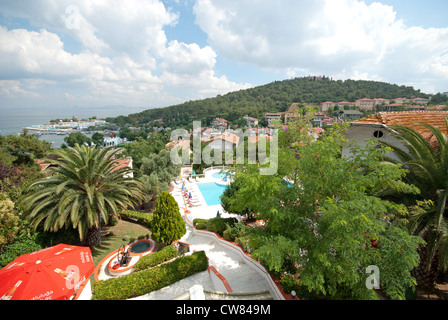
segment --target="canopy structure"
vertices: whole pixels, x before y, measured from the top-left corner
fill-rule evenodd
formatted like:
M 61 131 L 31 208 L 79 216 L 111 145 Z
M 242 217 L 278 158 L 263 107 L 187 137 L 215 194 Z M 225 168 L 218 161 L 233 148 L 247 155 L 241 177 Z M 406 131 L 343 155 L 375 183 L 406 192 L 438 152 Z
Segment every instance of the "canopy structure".
M 94 270 L 94 266 L 90 249 L 87 247 L 82 247 L 63 244 L 61 244 L 21 256 L 2 269 L 0 269 L 0 300 L 63 300 L 72 298 L 80 287 L 84 286 L 88 281 L 90 276 Z

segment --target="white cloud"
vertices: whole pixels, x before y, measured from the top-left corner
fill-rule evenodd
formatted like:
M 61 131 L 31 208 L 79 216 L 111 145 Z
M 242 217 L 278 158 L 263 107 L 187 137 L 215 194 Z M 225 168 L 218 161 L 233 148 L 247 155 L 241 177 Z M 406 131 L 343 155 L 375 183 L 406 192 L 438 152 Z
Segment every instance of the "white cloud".
M 209 0 L 198 0 L 194 8 L 197 23 L 207 35 L 212 48 L 223 57 L 245 63 L 255 64 L 259 67 L 274 70 L 284 70 L 284 74 L 290 76 L 302 71 L 302 74 L 323 74 L 330 76 L 341 74 L 351 77 L 367 78 L 399 83 L 408 82 L 418 86 L 428 86 L 428 81 L 440 82 L 439 88 L 448 87 L 447 57 L 448 47 L 448 29 L 426 28 L 407 26 L 397 18 L 393 7 L 375 2 L 369 5 L 360 0 L 286 0 L 272 4 L 272 2 L 255 0 L 240 1 L 236 0 L 219 1 Z
M 62 90 L 60 96 L 72 101 L 75 97 L 82 101 L 91 101 L 106 104 L 160 105 L 179 100 L 179 96 L 169 95 L 174 89 L 182 85 L 185 96 L 191 97 L 196 92 L 206 89 L 210 95 L 229 92 L 246 86 L 229 81 L 226 77 L 215 76 L 216 54 L 210 46 L 201 47 L 194 43 L 188 44 L 176 41 L 168 42 L 163 28 L 177 24 L 179 15 L 168 10 L 160 0 L 129 0 L 125 2 L 118 0 L 80 0 L 75 2 L 66 0 L 57 1 L 45 0 L 22 0 L 19 4 L 0 2 L 0 11 L 4 14 L 29 20 L 31 25 L 39 26 L 40 30 L 10 29 L 0 26 L 0 77 L 4 79 L 13 78 L 23 82 L 29 79 L 38 79 L 43 83 L 57 80 L 57 87 Z M 72 38 L 80 44 L 79 52 L 69 52 L 63 39 Z
M 26 98 L 31 98 L 35 99 L 37 98 L 41 98 L 41 96 L 37 93 L 32 91 L 28 91 L 22 88 L 20 81 L 14 80 L 0 80 L 0 97 L 11 99 L 21 98 L 25 97 Z

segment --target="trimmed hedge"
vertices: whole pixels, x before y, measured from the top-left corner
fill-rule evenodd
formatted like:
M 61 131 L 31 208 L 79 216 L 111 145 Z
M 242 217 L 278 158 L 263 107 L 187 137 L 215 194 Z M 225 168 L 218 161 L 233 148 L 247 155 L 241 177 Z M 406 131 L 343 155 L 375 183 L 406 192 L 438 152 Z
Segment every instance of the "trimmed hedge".
M 120 213 L 121 218 L 124 220 L 140 224 L 141 225 L 146 227 L 151 228 L 151 222 L 153 218 L 153 214 L 145 213 L 138 212 L 130 210 L 125 210 Z
M 199 272 L 206 271 L 208 267 L 208 260 L 204 251 L 200 251 L 188 256 L 181 257 L 168 264 L 164 264 L 159 266 L 116 278 L 112 278 L 107 280 L 103 280 L 92 284 L 92 300 L 122 300 L 143 295 L 160 289 Z
M 157 252 L 141 257 L 135 265 L 134 270 L 135 272 L 144 270 L 150 268 L 167 261 L 174 258 L 178 256 L 179 254 L 177 250 L 173 245 L 169 245 Z

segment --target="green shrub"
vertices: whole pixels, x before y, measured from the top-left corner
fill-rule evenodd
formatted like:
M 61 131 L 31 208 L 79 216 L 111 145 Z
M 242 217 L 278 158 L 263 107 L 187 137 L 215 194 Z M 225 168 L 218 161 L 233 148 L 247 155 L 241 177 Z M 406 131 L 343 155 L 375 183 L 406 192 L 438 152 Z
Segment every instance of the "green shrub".
M 244 235 L 246 236 L 238 237 L 235 242 L 242 247 L 245 252 L 252 253 L 255 249 L 259 248 L 260 245 L 256 240 L 252 239 L 252 235 Z
M 229 227 L 233 227 L 237 221 L 235 218 L 228 218 L 216 217 L 211 219 L 210 218 L 207 222 L 206 227 L 207 230 L 217 233 L 222 236 L 224 231 Z
M 296 291 L 296 293 L 298 293 L 300 288 L 299 285 L 298 279 L 294 278 L 290 275 L 287 275 L 281 278 L 280 284 L 282 288 L 285 293 L 289 293 L 292 291 Z
M 200 272 L 207 270 L 208 266 L 208 260 L 204 251 L 199 251 L 191 255 L 178 258 L 170 263 L 161 265 L 157 267 L 136 272 L 123 276 L 93 283 L 92 288 L 92 300 L 122 300 L 146 294 L 153 291 L 160 289 L 194 274 Z
M 157 252 L 144 256 L 135 264 L 134 269 L 136 272 L 150 268 L 169 260 L 174 258 L 178 256 L 178 252 L 176 248 L 172 245 L 169 245 Z
M 39 244 L 33 239 L 26 238 L 22 238 L 10 244 L 4 248 L 0 255 L 0 268 L 4 267 L 13 261 L 20 256 L 26 254 L 43 249 L 44 247 Z
M 186 232 L 186 225 L 179 211 L 179 207 L 176 201 L 172 195 L 165 191 L 164 190 L 158 198 L 154 213 L 154 217 L 151 223 L 152 239 L 158 243 L 169 244 L 176 240 L 181 238 Z
M 153 214 L 145 213 L 138 212 L 130 210 L 125 210 L 120 213 L 121 218 L 124 220 L 136 223 L 146 227 L 151 228 L 151 222 L 153 218 Z
M 232 241 L 234 241 L 236 236 L 235 236 L 233 232 L 232 233 L 233 229 L 231 228 L 226 229 L 223 233 L 223 238 L 226 240 L 234 242 Z
M 245 236 L 249 234 L 253 229 L 243 223 L 236 223 L 231 227 L 227 228 L 223 233 L 223 238 L 229 241 L 235 241 L 235 238 Z
M 208 219 L 196 218 L 194 219 L 193 220 L 193 226 L 197 227 L 195 226 L 198 226 L 196 225 L 200 223 L 205 224 L 207 223 Z
M 199 222 L 195 227 L 197 228 L 195 229 L 201 230 L 206 229 L 207 225 L 206 222 Z

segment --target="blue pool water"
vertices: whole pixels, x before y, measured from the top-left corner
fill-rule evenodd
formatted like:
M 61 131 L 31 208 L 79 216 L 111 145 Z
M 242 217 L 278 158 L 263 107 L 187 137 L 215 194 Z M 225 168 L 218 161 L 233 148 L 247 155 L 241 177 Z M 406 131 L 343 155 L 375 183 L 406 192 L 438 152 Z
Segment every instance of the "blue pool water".
M 215 172 L 217 173 L 213 173 L 212 176 L 213 177 L 217 179 L 221 179 L 220 180 L 224 178 L 225 176 L 230 177 L 230 173 L 222 172 Z
M 226 187 L 227 186 L 221 185 L 219 185 L 213 182 L 211 183 L 203 183 L 197 184 L 198 187 L 208 206 L 221 204 L 220 196 L 221 196 L 224 191 Z

